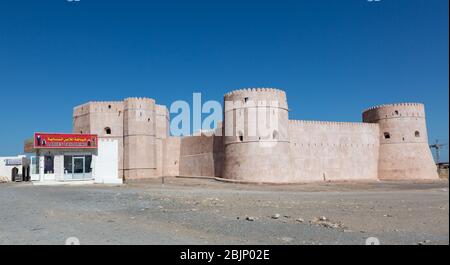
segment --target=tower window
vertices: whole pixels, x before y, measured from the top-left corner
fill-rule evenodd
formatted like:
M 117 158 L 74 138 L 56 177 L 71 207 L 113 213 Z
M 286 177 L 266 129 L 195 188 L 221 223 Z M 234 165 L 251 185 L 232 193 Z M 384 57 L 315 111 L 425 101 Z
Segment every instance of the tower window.
M 106 135 L 111 135 L 111 128 L 107 127 L 106 126 L 105 131 Z
M 420 137 L 420 132 L 419 131 L 415 131 L 415 137 Z
M 243 133 L 241 132 L 239 132 L 239 141 L 242 142 L 244 138 L 243 135 Z
M 249 99 L 249 97 L 245 97 L 244 99 L 244 103 L 245 101 L 247 103 Z
M 395 114 L 398 115 L 399 113 L 399 111 L 397 110 L 395 110 Z
M 273 138 L 274 140 L 278 140 L 278 137 L 279 135 L 277 130 L 276 129 L 273 133 Z
M 390 138 L 390 133 L 386 132 L 384 134 L 384 138 L 386 139 L 390 139 L 391 137 Z
M 108 105 L 108 109 L 111 109 L 111 105 Z

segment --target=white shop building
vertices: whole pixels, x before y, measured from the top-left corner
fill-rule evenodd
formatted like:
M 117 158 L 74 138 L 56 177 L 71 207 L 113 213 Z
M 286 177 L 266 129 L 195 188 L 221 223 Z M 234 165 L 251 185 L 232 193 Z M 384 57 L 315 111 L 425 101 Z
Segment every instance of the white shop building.
M 118 177 L 118 140 L 100 139 L 96 135 L 86 134 L 66 134 L 44 133 L 35 133 L 34 136 L 33 150 L 35 155 L 31 156 L 30 171 L 31 180 L 42 182 L 72 182 L 76 181 L 97 183 L 114 184 L 121 184 L 123 180 Z
M 29 162 L 25 155 L 20 155 L 18 156 L 0 157 L 0 181 L 27 181 L 30 173 Z

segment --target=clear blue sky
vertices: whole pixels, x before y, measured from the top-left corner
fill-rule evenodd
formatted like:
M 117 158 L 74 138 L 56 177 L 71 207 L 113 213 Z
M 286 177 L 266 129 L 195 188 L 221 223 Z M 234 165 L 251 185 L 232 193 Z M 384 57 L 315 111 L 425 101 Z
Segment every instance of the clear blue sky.
M 237 0 L 216 1 L 182 0 L 178 1 L 82 0 L 76 4 L 64 0 L 0 0 L 0 155 L 12 155 L 22 152 L 23 140 L 31 136 L 34 131 L 71 132 L 73 106 L 92 100 L 118 100 L 130 96 L 145 96 L 155 98 L 159 103 L 169 105 L 178 99 L 191 100 L 193 92 L 202 92 L 204 100 L 221 100 L 224 93 L 230 90 L 248 87 L 277 87 L 287 91 L 293 119 L 360 121 L 362 110 L 371 106 L 385 103 L 418 101 L 426 104 L 430 139 L 448 142 L 449 84 L 448 0 L 382 0 L 378 2 L 363 0 L 328 0 L 291 1 Z M 448 161 L 448 148 L 444 156 Z

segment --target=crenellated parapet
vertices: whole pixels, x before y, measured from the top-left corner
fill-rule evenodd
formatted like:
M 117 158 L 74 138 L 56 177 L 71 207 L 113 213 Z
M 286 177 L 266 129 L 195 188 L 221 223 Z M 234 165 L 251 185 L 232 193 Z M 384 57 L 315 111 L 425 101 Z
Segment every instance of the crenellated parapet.
M 123 111 L 123 102 L 115 101 L 104 101 L 100 102 L 96 101 L 92 101 L 78 106 L 74 108 L 74 116 L 80 116 L 85 115 L 91 113 L 107 113 Z
M 382 119 L 398 118 L 403 117 L 425 118 L 425 109 L 423 104 L 419 103 L 397 103 L 393 104 L 388 104 L 376 106 L 370 108 L 363 111 L 363 122 L 376 122 Z
M 293 125 L 310 125 L 308 124 L 315 125 L 333 126 L 352 127 L 378 127 L 378 125 L 373 123 L 355 122 L 344 122 L 326 121 L 306 120 L 289 120 L 289 123 Z
M 241 89 L 230 92 L 224 95 L 224 99 L 225 103 L 230 102 L 235 103 L 228 106 L 233 106 L 233 108 L 241 108 L 258 106 L 261 107 L 268 106 L 272 106 L 282 108 L 287 110 L 288 108 L 286 93 L 282 90 L 277 89 L 273 88 L 248 88 L 244 89 Z M 227 109 L 227 104 L 225 104 L 225 109 Z
M 377 123 L 380 127 L 380 144 L 420 142 L 428 142 L 425 117 L 425 109 L 423 104 L 419 103 L 397 103 L 395 104 L 389 104 L 373 107 L 368 109 L 363 112 L 363 123 Z
M 129 97 L 124 100 L 124 108 L 127 109 L 151 110 L 153 111 L 155 107 L 155 100 L 150 98 L 136 97 Z
M 86 103 L 81 105 L 80 105 L 73 108 L 73 116 L 76 117 L 82 116 L 88 114 L 90 111 L 90 103 Z

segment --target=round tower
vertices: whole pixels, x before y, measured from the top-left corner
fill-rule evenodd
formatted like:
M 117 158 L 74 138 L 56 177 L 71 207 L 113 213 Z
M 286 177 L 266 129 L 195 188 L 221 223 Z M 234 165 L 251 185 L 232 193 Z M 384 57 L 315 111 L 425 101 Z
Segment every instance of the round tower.
M 438 179 L 436 167 L 429 148 L 424 105 L 419 103 L 398 103 L 373 107 L 363 112 L 363 122 L 374 123 L 378 123 L 380 130 L 380 145 L 378 171 L 379 179 L 386 180 L 411 179 Z
M 134 180 L 156 177 L 156 148 L 155 144 L 156 140 L 155 125 L 155 102 L 153 99 L 143 98 L 128 98 L 124 100 L 124 114 L 123 118 L 124 126 L 124 141 L 123 145 L 124 151 L 124 180 Z
M 292 181 L 290 166 L 290 146 L 288 128 L 288 106 L 285 92 L 277 89 L 267 88 L 257 88 L 253 89 L 244 89 L 231 92 L 224 96 L 224 120 L 223 125 L 224 147 L 224 162 L 222 173 L 223 178 L 249 182 L 286 183 Z

